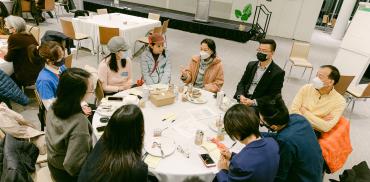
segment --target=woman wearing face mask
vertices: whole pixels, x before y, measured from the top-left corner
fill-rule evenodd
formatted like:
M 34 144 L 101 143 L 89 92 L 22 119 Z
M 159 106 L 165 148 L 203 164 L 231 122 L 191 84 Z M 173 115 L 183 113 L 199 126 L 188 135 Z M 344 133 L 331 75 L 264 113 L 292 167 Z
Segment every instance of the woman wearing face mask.
M 48 109 L 56 97 L 57 86 L 58 86 L 60 74 L 66 70 L 66 68 L 64 65 L 64 51 L 60 44 L 54 41 L 43 42 L 38 51 L 40 56 L 45 62 L 45 66 L 40 72 L 36 81 L 36 88 L 39 94 L 46 109 Z
M 31 33 L 26 32 L 26 23 L 24 19 L 20 17 L 10 15 L 5 18 L 5 28 L 9 30 L 10 34 L 8 41 L 8 46 L 7 50 L 1 50 L 5 55 L 4 59 L 9 62 L 13 62 L 14 72 L 14 79 L 16 83 L 20 86 L 27 86 L 35 84 L 35 82 L 40 71 L 44 67 L 43 63 L 39 62 L 32 62 L 28 57 L 28 53 L 27 48 L 31 45 L 39 45 Z
M 122 37 L 117 36 L 111 38 L 107 45 L 111 54 L 104 58 L 104 60 L 99 64 L 98 71 L 98 75 L 99 79 L 102 83 L 103 89 L 106 94 L 111 95 L 118 92 L 131 88 L 132 81 L 131 78 L 132 71 L 131 70 L 131 61 L 127 53 L 128 49 L 129 51 L 129 46 L 126 42 Z
M 141 67 L 141 70 L 144 81 L 146 85 L 158 84 L 159 83 L 165 84 L 169 84 L 171 77 L 171 65 L 165 50 L 164 45 L 164 39 L 162 35 L 158 34 L 154 34 L 149 36 L 149 47 L 145 49 L 145 50 L 142 54 L 140 63 Z
M 222 64 L 221 59 L 217 56 L 216 51 L 216 47 L 215 42 L 211 39 L 205 39 L 201 41 L 200 54 L 193 56 L 189 64 L 188 68 L 181 67 L 181 79 L 184 83 L 189 84 L 193 84 L 197 88 L 201 88 L 214 93 L 219 91 L 223 85 L 224 81 L 223 65 Z

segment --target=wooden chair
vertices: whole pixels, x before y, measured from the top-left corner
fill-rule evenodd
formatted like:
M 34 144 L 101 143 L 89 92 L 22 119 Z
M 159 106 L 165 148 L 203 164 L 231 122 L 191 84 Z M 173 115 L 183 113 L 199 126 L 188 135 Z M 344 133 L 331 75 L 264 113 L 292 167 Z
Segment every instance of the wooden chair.
M 76 56 L 76 61 L 78 57 L 78 51 L 81 46 L 81 42 L 80 41 L 88 39 L 90 39 L 92 43 L 92 48 L 94 52 L 94 43 L 93 39 L 89 36 L 81 33 L 76 33 L 74 30 L 74 28 L 71 19 L 67 19 L 61 18 L 60 20 L 62 28 L 64 34 L 70 38 L 77 41 Z
M 134 54 L 136 54 L 135 47 L 136 49 L 136 45 L 139 41 L 139 43 L 143 43 L 145 47 L 146 46 L 150 43 L 149 42 L 148 37 L 150 36 L 146 36 L 141 38 L 140 38 L 135 41 L 134 46 Z M 153 33 L 157 33 L 162 35 L 162 26 L 160 27 L 156 27 L 153 29 Z
M 312 64 L 308 61 L 308 57 L 310 48 L 310 44 L 305 42 L 295 41 L 294 40 L 292 47 L 289 58 L 285 63 L 283 68 L 284 70 L 286 66 L 288 62 L 288 60 L 291 64 L 290 70 L 288 76 L 289 77 L 291 73 L 291 71 L 293 66 L 300 67 L 304 67 L 304 72 L 303 72 L 301 77 L 303 77 L 305 72 L 307 68 L 310 68 L 311 70 L 310 75 L 308 80 L 310 80 L 312 74 L 313 68 Z
M 47 111 L 38 92 L 37 89 L 34 89 L 35 96 L 37 103 L 39 107 L 39 110 L 38 117 L 40 121 L 41 125 L 41 130 L 44 131 L 44 128 L 46 124 L 46 117 Z
M 351 96 L 350 99 L 350 103 L 349 101 L 348 106 L 352 101 L 352 106 L 351 111 L 352 113 L 354 109 L 355 101 L 358 99 L 363 99 L 368 100 L 366 99 L 370 98 L 370 83 L 369 83 L 366 85 L 350 86 L 347 91 Z M 363 89 L 364 87 L 363 86 L 366 86 L 366 87 L 367 88 Z
M 337 92 L 342 95 L 344 95 L 346 92 L 348 88 L 355 76 L 349 76 L 341 75 L 339 81 L 334 87 Z
M 104 14 L 108 14 L 108 10 L 106 9 L 97 9 L 97 14 L 100 15 Z
M 57 15 L 56 13 L 55 4 L 55 0 L 45 0 L 45 6 L 43 10 L 42 8 L 43 13 L 46 12 L 51 12 L 53 11 L 55 16 L 58 22 L 58 20 L 59 20 Z
M 69 55 L 65 57 L 65 64 L 66 68 L 71 68 L 72 66 L 73 55 L 71 54 L 69 54 Z
M 162 25 L 162 35 L 164 35 L 166 45 L 167 47 L 167 42 L 166 33 L 168 28 L 169 22 L 171 20 L 167 19 L 169 20 L 165 20 Z
M 26 19 L 28 19 L 28 14 L 32 13 L 31 12 L 31 2 L 26 0 L 21 0 L 22 15 L 24 13 L 26 13 Z M 37 25 L 39 25 L 38 21 L 35 19 L 34 20 Z
M 321 25 L 327 26 L 327 25 L 329 22 L 329 15 L 323 15 L 323 16 L 322 20 Z
M 27 25 L 26 26 L 26 31 L 32 34 L 36 40 L 39 45 L 40 45 L 40 28 L 38 27 Z
M 98 64 L 100 60 L 100 47 L 102 50 L 103 53 L 103 46 L 108 44 L 109 41 L 112 37 L 119 36 L 119 28 L 104 27 L 100 26 L 99 27 L 99 34 L 100 44 L 98 46 L 98 54 L 97 59 L 98 57 Z
M 327 22 L 327 24 L 329 27 L 334 28 L 334 27 L 336 23 L 336 19 L 334 18 L 332 19 L 331 20 L 328 24 Z
M 160 19 L 160 14 L 152 13 L 148 13 L 148 19 L 156 20 L 159 21 Z
M 103 98 L 104 98 L 105 95 L 104 94 L 103 85 L 102 87 L 102 83 L 98 78 L 97 83 L 95 90 L 95 98 L 96 96 L 95 104 L 98 106 Z

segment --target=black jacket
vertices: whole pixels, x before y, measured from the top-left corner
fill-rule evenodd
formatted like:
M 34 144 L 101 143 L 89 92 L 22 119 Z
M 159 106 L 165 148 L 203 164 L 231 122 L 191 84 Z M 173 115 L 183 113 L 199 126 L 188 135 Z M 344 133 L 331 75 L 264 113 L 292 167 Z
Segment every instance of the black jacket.
M 37 158 L 39 154 L 38 148 L 34 144 L 25 141 L 21 141 L 16 139 L 10 135 L 6 135 L 5 139 L 1 143 L 0 161 L 1 160 L 0 164 L 1 170 L 0 169 L 1 182 L 15 181 L 18 182 L 31 182 L 33 181 L 30 174 L 35 171 L 35 166 Z
M 257 103 L 262 99 L 273 96 L 280 93 L 283 86 L 285 71 L 283 70 L 276 64 L 272 61 L 260 80 L 252 95 L 249 99 L 256 99 Z M 240 100 L 236 97 L 239 95 L 242 95 L 246 97 L 248 95 L 248 91 L 250 87 L 258 67 L 259 61 L 253 61 L 249 62 L 243 75 L 243 76 L 238 84 L 236 94 L 235 92 L 234 98 Z

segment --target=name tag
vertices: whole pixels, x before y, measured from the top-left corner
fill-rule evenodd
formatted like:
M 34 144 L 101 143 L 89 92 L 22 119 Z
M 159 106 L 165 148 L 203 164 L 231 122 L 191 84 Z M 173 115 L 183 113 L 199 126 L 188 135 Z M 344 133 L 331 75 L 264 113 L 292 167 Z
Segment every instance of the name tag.
M 123 77 L 128 77 L 128 72 L 122 72 L 121 75 Z

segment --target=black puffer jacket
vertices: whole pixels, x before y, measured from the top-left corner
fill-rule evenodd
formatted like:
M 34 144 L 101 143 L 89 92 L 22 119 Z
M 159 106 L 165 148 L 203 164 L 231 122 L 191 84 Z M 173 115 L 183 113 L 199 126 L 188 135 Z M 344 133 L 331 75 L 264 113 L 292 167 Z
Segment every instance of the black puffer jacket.
M 39 154 L 38 148 L 34 144 L 25 141 L 21 141 L 16 139 L 10 135 L 6 135 L 4 142 L 0 142 L 2 143 L 0 151 L 0 158 L 1 162 L 0 163 L 2 171 L 0 173 L 1 176 L 0 181 L 3 182 L 32 182 L 31 173 L 35 172 L 35 166 L 37 158 Z

